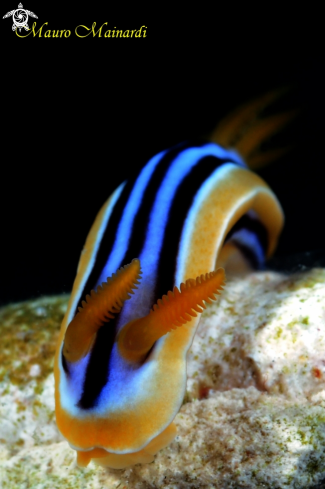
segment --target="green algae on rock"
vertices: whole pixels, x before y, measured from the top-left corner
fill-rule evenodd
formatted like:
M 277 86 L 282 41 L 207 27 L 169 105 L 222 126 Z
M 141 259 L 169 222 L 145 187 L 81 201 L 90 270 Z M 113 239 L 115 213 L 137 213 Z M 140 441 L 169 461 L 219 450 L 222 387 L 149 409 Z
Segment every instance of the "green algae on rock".
M 17 304 L 13 304 L 0 308 L 0 324 L 2 347 L 0 354 L 0 449 L 12 455 L 25 448 L 45 443 L 61 440 L 55 424 L 54 405 L 53 371 L 54 357 L 59 328 L 61 322 L 67 306 L 68 296 L 49 297 Z
M 1 341 L 2 347 L 0 353 L 0 383 L 6 377 L 9 382 L 16 385 L 23 384 L 29 381 L 31 376 L 36 376 L 44 380 L 53 370 L 53 356 L 55 351 L 58 334 L 58 328 L 61 322 L 67 306 L 69 296 L 62 296 L 40 299 L 33 301 L 9 305 L 0 309 Z M 35 369 L 35 365 L 40 366 Z

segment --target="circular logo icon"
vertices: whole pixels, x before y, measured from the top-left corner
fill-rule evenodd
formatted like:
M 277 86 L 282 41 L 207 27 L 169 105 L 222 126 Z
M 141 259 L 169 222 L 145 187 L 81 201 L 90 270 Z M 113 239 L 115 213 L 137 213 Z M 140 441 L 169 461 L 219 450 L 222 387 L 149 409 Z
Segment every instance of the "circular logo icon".
M 16 9 L 6 13 L 3 18 L 6 18 L 12 16 L 13 22 L 12 30 L 14 31 L 18 28 L 20 32 L 23 27 L 25 30 L 29 30 L 28 21 L 29 16 L 36 18 L 38 18 L 34 13 L 28 10 L 24 9 L 23 10 L 23 5 L 19 2 L 18 9 Z

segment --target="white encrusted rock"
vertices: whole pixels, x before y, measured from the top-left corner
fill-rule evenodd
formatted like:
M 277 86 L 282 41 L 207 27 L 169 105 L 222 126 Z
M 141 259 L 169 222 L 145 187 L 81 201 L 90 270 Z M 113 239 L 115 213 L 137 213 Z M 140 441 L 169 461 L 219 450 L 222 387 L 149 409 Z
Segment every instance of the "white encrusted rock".
M 283 393 L 286 397 L 309 396 L 325 388 L 325 270 L 316 269 L 307 273 L 294 275 L 289 277 L 275 273 L 268 272 L 251 274 L 245 279 L 234 279 L 227 284 L 220 300 L 211 305 L 203 315 L 188 357 L 188 399 L 204 397 L 211 390 L 225 390 L 235 387 L 242 387 L 254 386 L 260 390 L 272 393 Z
M 122 470 L 103 469 L 92 463 L 83 470 L 76 466 L 75 453 L 63 439 L 56 428 L 54 412 L 53 358 L 60 322 L 67 304 L 67 297 L 46 298 L 5 307 L 0 310 L 0 329 L 2 341 L 0 357 L 0 486 L 4 489 L 16 487 L 43 488 L 112 488 L 131 487 L 135 489 L 152 488 L 221 488 L 279 488 L 310 489 L 325 478 L 325 376 L 323 355 L 325 332 L 325 270 L 316 269 L 299 275 L 286 276 L 269 272 L 251 274 L 244 278 L 229 279 L 221 297 L 205 311 L 189 354 L 187 392 L 183 405 L 175 419 L 179 434 L 170 445 L 157 454 L 153 463 Z

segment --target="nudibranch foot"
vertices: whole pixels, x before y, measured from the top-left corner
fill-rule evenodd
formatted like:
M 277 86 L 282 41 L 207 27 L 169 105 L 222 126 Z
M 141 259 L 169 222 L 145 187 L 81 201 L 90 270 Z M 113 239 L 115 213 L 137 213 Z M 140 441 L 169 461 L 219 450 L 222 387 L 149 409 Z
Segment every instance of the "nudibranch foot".
M 86 355 L 91 348 L 96 336 L 97 331 L 116 314 L 120 311 L 125 301 L 130 298 L 129 294 L 133 294 L 133 289 L 135 289 L 141 274 L 139 259 L 134 259 L 131 263 L 120 269 L 103 283 L 97 287 L 97 291 L 92 290 L 90 294 L 86 296 L 86 301 L 82 301 L 82 307 L 79 307 L 79 311 L 69 325 L 65 335 L 63 349 L 63 354 L 66 360 L 70 362 L 76 362 Z
M 150 350 L 157 340 L 177 327 L 186 323 L 206 308 L 204 302 L 211 303 L 212 300 L 216 300 L 215 294 L 219 294 L 225 282 L 225 271 L 221 268 L 217 270 L 200 276 L 195 279 L 188 279 L 185 283 L 181 283 L 180 290 L 175 286 L 172 293 L 171 290 L 158 301 L 147 316 L 130 322 L 124 326 L 119 335 L 118 340 L 119 350 L 124 358 L 131 361 L 141 361 Z
M 136 452 L 122 454 L 110 453 L 101 448 L 95 448 L 89 451 L 77 451 L 77 465 L 80 467 L 86 467 L 92 459 L 97 465 L 111 468 L 120 469 L 126 468 L 133 465 L 143 463 L 149 463 L 154 460 L 154 456 L 157 452 L 171 443 L 177 434 L 177 429 L 173 421 L 165 430 L 152 440 L 149 443 L 146 447 Z

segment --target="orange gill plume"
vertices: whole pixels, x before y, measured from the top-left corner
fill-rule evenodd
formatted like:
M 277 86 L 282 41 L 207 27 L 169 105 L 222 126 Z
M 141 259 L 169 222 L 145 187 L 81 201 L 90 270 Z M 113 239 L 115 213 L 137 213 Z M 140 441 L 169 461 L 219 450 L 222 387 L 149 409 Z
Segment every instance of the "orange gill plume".
M 260 150 L 261 144 L 269 138 L 278 132 L 286 125 L 290 123 L 299 113 L 297 109 L 266 117 L 260 117 L 260 114 L 274 101 L 289 91 L 289 87 L 285 87 L 271 91 L 258 98 L 239 107 L 220 122 L 210 135 L 210 139 L 214 142 L 228 148 L 236 149 L 251 169 L 259 168 L 275 160 L 292 149 L 290 145 L 282 148 L 271 149 L 264 152 Z
M 105 282 L 98 286 L 96 291 L 92 290 L 90 294 L 86 296 L 86 300 L 82 302 L 82 307 L 78 308 L 78 312 L 68 326 L 64 339 L 63 354 L 66 360 L 70 362 L 74 362 L 78 361 L 88 353 L 92 346 L 96 336 L 97 331 L 116 314 L 120 311 L 125 301 L 130 298 L 130 294 L 134 294 L 133 289 L 137 289 L 136 285 L 141 274 L 139 259 L 134 259 L 131 263 L 121 268 Z
M 180 285 L 180 290 L 175 286 L 172 292 L 170 291 L 160 299 L 147 316 L 130 322 L 123 327 L 118 337 L 118 343 L 121 354 L 126 359 L 132 361 L 141 361 L 150 350 L 155 342 L 160 338 L 175 328 L 184 324 L 203 311 L 206 307 L 203 301 L 209 303 L 216 298 L 214 294 L 219 294 L 224 284 L 225 278 L 224 270 L 222 268 L 200 276 L 195 279 L 190 279 Z

